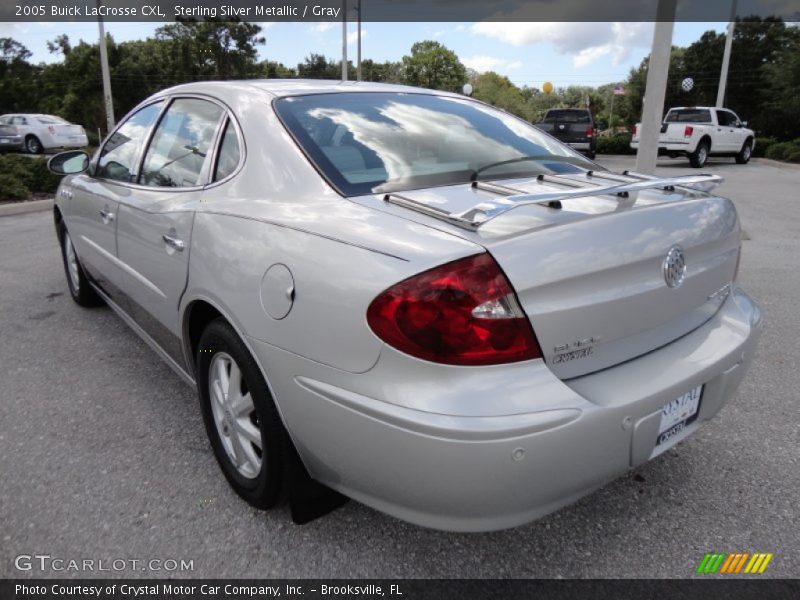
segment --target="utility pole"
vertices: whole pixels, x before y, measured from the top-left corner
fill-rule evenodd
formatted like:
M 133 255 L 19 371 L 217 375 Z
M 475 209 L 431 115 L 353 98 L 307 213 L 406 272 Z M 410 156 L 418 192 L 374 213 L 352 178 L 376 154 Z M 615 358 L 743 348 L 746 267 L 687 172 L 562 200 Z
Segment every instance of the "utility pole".
M 671 50 L 671 45 L 677 0 L 659 0 L 651 52 L 649 61 L 642 118 L 639 148 L 637 154 L 635 171 L 642 173 L 649 174 L 654 172 L 658 153 L 658 147 L 664 104 Z
M 735 20 L 737 5 L 737 0 L 732 0 L 731 14 L 728 26 L 722 64 L 717 98 L 715 107 L 722 108 L 724 103 L 729 67 L 735 24 Z
M 361 0 L 358 0 L 357 11 L 358 16 L 357 29 L 357 81 L 362 81 L 361 51 L 361 25 L 362 21 L 361 8 Z
M 102 17 L 99 14 L 100 0 L 97 0 L 98 12 L 99 42 L 100 59 L 102 76 L 104 102 L 106 114 L 107 134 L 113 130 L 115 123 L 108 62 L 107 54 L 106 39 Z
M 342 11 L 343 15 L 342 24 L 342 73 L 341 78 L 343 82 L 348 81 L 347 47 L 347 0 L 342 0 Z

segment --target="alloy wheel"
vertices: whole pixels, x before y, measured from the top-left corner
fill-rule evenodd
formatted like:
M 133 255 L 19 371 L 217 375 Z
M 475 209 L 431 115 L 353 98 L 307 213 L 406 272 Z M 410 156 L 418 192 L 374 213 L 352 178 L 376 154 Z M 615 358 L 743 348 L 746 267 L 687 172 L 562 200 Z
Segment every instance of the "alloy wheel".
M 247 387 L 239 367 L 232 357 L 224 352 L 218 352 L 212 359 L 209 370 L 209 387 L 210 403 L 214 420 L 221 443 L 229 459 L 243 477 L 250 479 L 257 477 L 262 467 L 263 449 L 260 425 L 251 394 Z
M 67 271 L 72 289 L 74 294 L 78 294 L 80 290 L 80 286 L 79 267 L 77 257 L 69 235 L 69 234 L 65 232 L 63 240 L 64 250 L 67 266 Z

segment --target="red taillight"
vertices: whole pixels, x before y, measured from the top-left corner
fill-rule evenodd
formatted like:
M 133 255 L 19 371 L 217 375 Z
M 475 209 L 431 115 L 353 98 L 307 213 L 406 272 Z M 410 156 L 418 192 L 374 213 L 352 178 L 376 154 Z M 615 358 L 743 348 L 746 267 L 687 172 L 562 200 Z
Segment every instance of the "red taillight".
M 592 126 L 588 126 L 586 130 L 585 135 L 590 138 L 593 137 L 593 128 Z
M 377 336 L 394 348 L 416 357 L 434 362 L 455 365 L 490 365 L 541 358 L 541 351 L 529 321 L 520 308 L 515 295 L 505 276 L 491 256 L 485 253 L 452 262 L 422 273 L 398 283 L 382 293 L 371 303 L 367 312 L 368 323 Z
M 637 127 L 634 125 L 632 128 L 632 137 L 635 137 L 637 134 Z
M 687 138 L 691 137 L 693 134 L 694 128 L 691 126 L 686 126 L 684 132 L 684 137 Z

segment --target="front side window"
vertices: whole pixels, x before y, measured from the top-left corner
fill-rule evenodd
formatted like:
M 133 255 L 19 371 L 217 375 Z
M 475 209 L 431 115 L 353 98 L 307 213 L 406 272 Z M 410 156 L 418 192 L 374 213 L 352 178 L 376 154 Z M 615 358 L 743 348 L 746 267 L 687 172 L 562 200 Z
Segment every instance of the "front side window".
M 719 125 L 724 126 L 736 127 L 739 123 L 739 119 L 734 114 L 729 111 L 723 110 L 717 110 L 717 116 Z
M 557 172 L 574 172 L 592 168 L 592 163 L 524 121 L 486 105 L 464 98 L 419 94 L 370 92 L 325 94 L 281 98 L 274 103 L 277 112 L 298 143 L 332 185 L 346 196 L 421 188 L 436 185 L 450 185 L 478 179 L 493 179 L 529 176 Z
M 160 101 L 142 108 L 131 116 L 113 133 L 105 144 L 100 154 L 95 176 L 118 181 L 131 182 L 136 170 L 136 162 L 141 148 L 150 129 L 161 109 L 164 101 Z
M 208 101 L 191 98 L 182 98 L 174 101 L 167 110 L 158 125 L 146 153 L 141 174 L 139 180 L 140 184 L 157 187 L 193 187 L 201 184 L 201 173 L 208 153 L 213 144 L 216 130 L 223 112 L 222 108 Z

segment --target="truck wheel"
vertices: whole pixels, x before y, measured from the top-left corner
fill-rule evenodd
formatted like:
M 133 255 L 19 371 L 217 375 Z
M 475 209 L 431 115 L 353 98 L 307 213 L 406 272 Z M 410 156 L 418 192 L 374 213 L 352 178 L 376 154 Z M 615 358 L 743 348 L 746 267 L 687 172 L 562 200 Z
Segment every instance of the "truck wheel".
M 707 141 L 701 141 L 694 152 L 689 154 L 690 165 L 694 168 L 701 168 L 707 163 L 710 147 Z
M 735 157 L 735 159 L 737 164 L 744 164 L 748 163 L 751 157 L 752 153 L 752 140 L 747 140 L 740 151 Z

